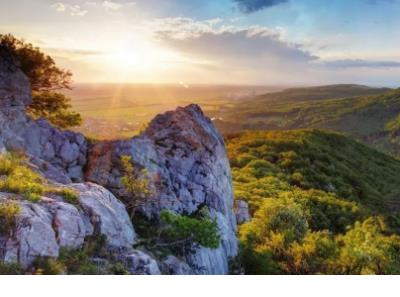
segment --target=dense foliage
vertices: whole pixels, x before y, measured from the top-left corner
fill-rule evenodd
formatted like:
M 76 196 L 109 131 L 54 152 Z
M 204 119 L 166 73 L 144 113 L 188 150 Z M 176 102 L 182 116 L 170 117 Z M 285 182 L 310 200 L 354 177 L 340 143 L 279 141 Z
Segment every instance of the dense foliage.
M 312 130 L 295 131 L 250 132 L 228 138 L 227 144 L 232 167 L 235 192 L 236 198 L 248 201 L 253 219 L 240 227 L 241 257 L 247 274 L 327 274 L 380 274 L 395 273 L 400 267 L 398 252 L 400 241 L 396 234 L 398 227 L 396 200 L 400 191 L 398 172 L 400 168 L 400 161 L 387 156 L 338 134 Z
M 205 247 L 216 248 L 220 245 L 220 237 L 217 222 L 209 217 L 208 211 L 203 209 L 198 217 L 199 218 L 175 214 L 169 211 L 161 211 L 161 220 L 164 225 L 162 228 L 161 235 L 164 239 L 167 245 L 187 245 L 198 244 Z
M 44 118 L 53 124 L 61 128 L 71 127 L 80 125 L 82 121 L 81 117 L 78 113 L 71 111 L 70 98 L 56 91 L 70 88 L 72 72 L 59 68 L 51 57 L 42 52 L 39 48 L 21 39 L 17 39 L 12 34 L 0 35 L 0 46 L 5 48 L 13 54 L 18 61 L 21 69 L 29 79 L 32 90 L 32 103 L 28 109 L 29 113 L 35 118 Z

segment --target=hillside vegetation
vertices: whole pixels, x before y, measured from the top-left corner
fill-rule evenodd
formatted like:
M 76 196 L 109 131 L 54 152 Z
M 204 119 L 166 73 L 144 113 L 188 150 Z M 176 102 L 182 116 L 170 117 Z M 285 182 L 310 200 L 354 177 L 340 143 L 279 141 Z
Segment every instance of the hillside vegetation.
M 239 231 L 242 248 L 242 259 L 247 274 L 283 273 L 294 274 L 338 273 L 353 274 L 396 273 L 400 268 L 398 254 L 400 241 L 397 235 L 399 228 L 398 214 L 399 206 L 398 198 L 400 191 L 399 161 L 338 134 L 316 130 L 301 130 L 297 131 L 280 131 L 248 132 L 228 138 L 227 144 L 232 168 L 236 199 L 242 199 L 248 201 L 253 219 L 240 227 Z
M 273 101 L 278 101 L 293 102 L 335 99 L 356 96 L 381 94 L 391 90 L 388 88 L 376 88 L 362 85 L 352 84 L 337 84 L 335 85 L 330 85 L 310 87 L 289 88 L 282 91 L 264 94 L 249 100 L 251 102 L 263 102 L 265 103 Z
M 285 100 L 273 101 L 250 101 L 244 105 L 237 105 L 226 113 L 222 121 L 216 123 L 223 132 L 228 133 L 246 130 L 281 130 L 307 128 L 327 129 L 342 132 L 379 150 L 396 156 L 400 155 L 399 138 L 398 140 L 400 105 L 400 89 L 389 91 L 383 94 L 336 99 L 320 100 L 313 100 L 312 95 L 308 101 L 289 101 Z

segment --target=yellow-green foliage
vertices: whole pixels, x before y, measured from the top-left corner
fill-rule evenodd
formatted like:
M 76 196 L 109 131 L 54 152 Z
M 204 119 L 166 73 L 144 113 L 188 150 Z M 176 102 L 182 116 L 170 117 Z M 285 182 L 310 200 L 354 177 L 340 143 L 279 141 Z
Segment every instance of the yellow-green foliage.
M 297 131 L 255 132 L 243 134 L 228 140 L 228 150 L 231 161 L 236 198 L 248 200 L 253 217 L 251 221 L 239 227 L 242 262 L 247 274 L 331 274 L 373 274 L 396 273 L 400 272 L 399 249 L 399 237 L 393 233 L 398 232 L 400 224 L 398 215 L 394 213 L 390 203 L 400 192 L 397 172 L 400 168 L 400 162 L 337 134 L 313 130 Z M 377 213 L 381 213 L 380 219 L 372 216 Z M 390 228 L 385 227 L 385 222 L 390 222 Z
M 77 192 L 75 190 L 67 188 L 62 188 L 60 189 L 56 189 L 55 188 L 54 193 L 60 196 L 67 202 L 73 204 L 77 204 L 79 201 L 79 196 Z
M 6 202 L 1 202 L 0 205 L 0 234 L 3 234 L 9 232 L 9 231 L 15 224 L 15 217 L 19 214 L 21 210 L 19 206 L 16 203 L 8 201 Z
M 30 201 L 35 202 L 40 201 L 41 197 L 46 194 L 55 194 L 61 196 L 66 202 L 77 205 L 79 196 L 75 190 L 67 188 L 59 188 L 48 185 L 45 179 L 40 176 L 40 175 L 29 168 L 25 163 L 24 157 L 11 154 L 2 154 L 0 157 L 0 192 L 20 194 Z
M 135 210 L 146 202 L 152 193 L 148 176 L 148 172 L 144 169 L 136 170 L 131 156 L 122 156 L 121 160 L 124 172 L 124 173 L 121 179 L 121 182 L 124 187 L 125 191 L 129 194 L 130 198 L 126 201 L 128 209 L 130 209 L 133 215 Z
M 23 164 L 23 159 L 9 154 L 0 155 L 0 191 L 5 192 L 18 194 L 22 194 L 25 198 L 31 201 L 38 201 L 44 193 L 46 189 L 43 184 L 43 180 L 39 175 Z

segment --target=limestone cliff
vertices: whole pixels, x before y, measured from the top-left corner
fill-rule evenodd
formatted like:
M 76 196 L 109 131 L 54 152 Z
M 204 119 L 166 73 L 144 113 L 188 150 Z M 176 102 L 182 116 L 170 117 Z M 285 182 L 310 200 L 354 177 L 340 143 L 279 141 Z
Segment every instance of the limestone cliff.
M 23 210 L 17 219 L 17 225 L 11 237 L 0 239 L 0 256 L 5 260 L 15 259 L 26 266 L 37 256 L 57 257 L 59 248 L 64 246 L 79 247 L 87 236 L 94 233 L 106 235 L 109 248 L 124 248 L 124 259 L 129 262 L 133 273 L 159 274 L 158 265 L 169 273 L 225 274 L 229 272 L 228 265 L 229 259 L 237 255 L 236 219 L 233 213 L 233 197 L 230 170 L 223 140 L 211 122 L 196 104 L 158 115 L 141 135 L 128 140 L 101 142 L 91 146 L 81 134 L 56 129 L 44 120 L 34 121 L 27 116 L 25 110 L 30 101 L 30 90 L 28 81 L 7 53 L 0 51 L 0 151 L 20 151 L 28 156 L 32 168 L 44 175 L 50 183 L 74 189 L 79 193 L 79 206 L 62 202 L 58 197 L 43 197 L 39 203 L 28 202 L 7 193 L 0 193 L 0 203 L 12 199 L 18 202 Z M 130 155 L 135 163 L 148 170 L 154 194 L 142 210 L 146 216 L 157 219 L 161 210 L 167 209 L 179 214 L 192 214 L 204 206 L 208 207 L 211 216 L 217 221 L 222 243 L 217 250 L 196 246 L 181 259 L 171 256 L 158 263 L 151 256 L 131 248 L 136 239 L 134 228 L 123 205 L 117 198 L 125 195 L 120 179 L 122 174 L 120 158 L 124 155 Z

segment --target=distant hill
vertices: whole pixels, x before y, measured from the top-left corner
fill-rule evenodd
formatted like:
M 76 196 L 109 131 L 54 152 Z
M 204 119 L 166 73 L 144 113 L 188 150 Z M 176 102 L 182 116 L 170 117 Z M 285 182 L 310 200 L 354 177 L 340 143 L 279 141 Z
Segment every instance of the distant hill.
M 215 123 L 225 133 L 229 133 L 246 130 L 281 130 L 307 128 L 315 128 L 332 130 L 341 132 L 382 151 L 396 156 L 400 156 L 400 88 L 377 95 L 360 96 L 336 99 L 300 101 L 299 102 L 282 100 L 265 103 L 264 101 L 255 101 L 249 102 L 245 105 L 237 105 L 219 117 L 223 119 Z
M 246 101 L 261 103 L 261 102 L 265 103 L 273 101 L 288 102 L 310 101 L 319 100 L 335 99 L 340 98 L 356 96 L 381 94 L 390 91 L 390 88 L 376 88 L 363 85 L 351 84 L 337 84 L 331 85 L 309 87 L 289 88 L 282 91 L 264 94 Z

